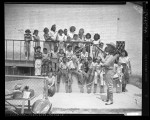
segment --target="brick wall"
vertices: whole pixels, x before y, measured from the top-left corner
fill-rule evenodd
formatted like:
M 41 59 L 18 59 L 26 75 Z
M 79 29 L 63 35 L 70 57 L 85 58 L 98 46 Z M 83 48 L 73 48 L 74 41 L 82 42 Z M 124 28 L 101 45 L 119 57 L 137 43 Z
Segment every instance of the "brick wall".
M 129 53 L 129 57 L 131 58 L 131 62 L 133 70 L 133 73 L 140 74 L 141 76 L 142 72 L 142 14 L 140 13 L 136 10 L 134 5 L 130 3 L 125 4 L 127 5 L 77 5 L 79 6 L 71 5 L 46 5 L 48 4 L 42 5 L 5 5 L 5 38 L 12 39 L 23 39 L 23 36 L 25 29 L 29 28 L 32 32 L 33 34 L 34 29 L 38 29 L 40 31 L 39 34 L 41 39 L 43 39 L 43 31 L 44 27 L 48 27 L 50 30 L 51 26 L 51 25 L 56 24 L 57 26 L 57 30 L 61 28 L 64 29 L 64 28 L 68 28 L 72 25 L 76 26 L 77 30 L 77 34 L 80 28 L 84 28 L 85 29 L 85 33 L 89 32 L 93 35 L 95 33 L 99 33 L 101 36 L 101 40 L 105 43 L 110 42 L 114 42 L 117 40 L 122 40 L 126 41 L 126 48 Z

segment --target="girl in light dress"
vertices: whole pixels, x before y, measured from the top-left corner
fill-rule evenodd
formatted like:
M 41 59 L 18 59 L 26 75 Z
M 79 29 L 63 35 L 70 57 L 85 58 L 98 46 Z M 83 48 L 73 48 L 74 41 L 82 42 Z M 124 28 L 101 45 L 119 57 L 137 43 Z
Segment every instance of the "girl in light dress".
M 54 46 L 57 46 L 58 47 L 57 39 L 56 39 L 58 32 L 56 30 L 56 26 L 57 25 L 53 24 L 50 31 L 49 36 L 50 34 L 51 41 L 54 41 L 52 42 L 51 43 L 51 49 L 54 50 Z
M 59 49 L 61 49 L 65 50 L 64 47 L 65 35 L 64 37 L 63 30 L 61 28 L 58 32 L 57 37 L 56 35 L 56 40 L 60 41 L 59 42 Z
M 84 29 L 82 28 L 80 29 L 79 30 L 79 34 L 78 32 L 79 40 L 79 41 L 84 42 L 85 40 Z M 80 48 L 86 46 L 82 43 L 78 43 L 80 44 L 78 45 Z
M 96 46 L 100 47 L 99 46 L 100 42 L 100 36 L 97 32 L 94 36 L 94 39 L 93 44 L 94 44 L 92 48 L 93 54 L 93 58 L 97 58 L 98 56 L 99 51 L 97 47 Z
M 119 58 L 119 64 L 120 62 L 123 67 L 123 73 L 124 75 L 122 83 L 122 91 L 125 92 L 126 90 L 126 84 L 129 83 L 129 74 L 131 74 L 131 68 L 130 57 L 129 59 L 128 54 L 126 50 L 122 51 L 122 54 Z

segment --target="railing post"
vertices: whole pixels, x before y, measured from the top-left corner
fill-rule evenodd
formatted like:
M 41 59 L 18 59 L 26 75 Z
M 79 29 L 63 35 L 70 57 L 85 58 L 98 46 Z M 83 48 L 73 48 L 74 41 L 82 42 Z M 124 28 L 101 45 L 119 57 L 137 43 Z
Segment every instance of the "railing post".
M 13 41 L 13 61 L 14 59 L 14 39 Z
M 6 42 L 6 60 L 7 58 L 7 40 L 5 40 Z
M 23 41 L 20 41 L 20 62 L 21 60 L 21 42 Z

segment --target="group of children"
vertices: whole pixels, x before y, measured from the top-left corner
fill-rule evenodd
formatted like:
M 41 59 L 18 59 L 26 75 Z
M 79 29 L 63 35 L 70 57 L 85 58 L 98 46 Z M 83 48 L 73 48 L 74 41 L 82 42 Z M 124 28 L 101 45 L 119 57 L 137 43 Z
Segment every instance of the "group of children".
M 57 92 L 59 92 L 60 83 L 61 77 L 63 77 L 62 82 L 63 83 L 65 83 L 65 89 L 67 93 L 73 92 L 72 91 L 72 84 L 73 82 L 72 75 L 75 75 L 78 81 L 79 88 L 82 93 L 84 92 L 84 86 L 88 87 L 87 88 L 87 92 L 90 93 L 92 88 L 93 80 L 94 78 L 94 93 L 95 93 L 97 88 L 97 84 L 100 83 L 101 89 L 101 93 L 105 91 L 101 88 L 104 88 L 104 81 L 103 79 L 104 69 L 101 68 L 101 62 L 100 58 L 94 59 L 93 61 L 92 57 L 89 56 L 87 50 L 86 52 L 86 48 L 81 49 L 79 53 L 75 55 L 72 49 L 74 48 L 70 45 L 67 46 L 67 50 L 66 52 L 62 49 L 58 49 L 58 47 L 56 46 L 54 46 L 54 51 L 48 52 L 47 48 L 43 48 L 43 53 L 41 52 L 41 48 L 40 46 L 36 47 L 36 50 L 34 54 L 35 64 L 35 75 L 44 76 L 49 76 L 49 74 L 51 71 L 56 78 L 57 76 Z M 76 49 L 74 50 L 79 50 L 76 46 Z
M 86 86 L 88 94 L 92 91 L 92 86 L 94 86 L 94 88 L 93 92 L 96 93 L 98 84 L 100 88 L 100 92 L 104 92 L 105 79 L 104 74 L 105 76 L 105 71 L 104 67 L 102 67 L 103 62 L 101 58 L 102 55 L 105 58 L 107 54 L 100 51 L 99 48 L 105 51 L 103 48 L 104 47 L 104 43 L 100 40 L 100 35 L 96 33 L 93 37 L 93 41 L 90 33 L 84 34 L 84 29 L 82 28 L 80 29 L 78 34 L 76 34 L 76 29 L 74 26 L 70 26 L 69 33 L 67 29 L 62 30 L 61 28 L 57 33 L 56 29 L 56 25 L 55 24 L 51 26 L 50 33 L 48 28 L 44 28 L 43 33 L 44 31 L 44 38 L 45 40 L 44 45 L 43 52 L 41 52 L 40 41 L 40 39 L 38 35 L 38 30 L 35 30 L 33 34 L 35 53 L 34 52 L 35 66 L 35 75 L 39 75 L 48 76 L 51 71 L 53 74 L 57 79 L 57 92 L 59 92 L 60 80 L 62 76 L 64 78 L 62 82 L 65 83 L 65 89 L 67 93 L 73 92 L 72 91 L 72 75 L 75 75 L 77 77 L 78 81 L 79 88 L 82 93 L 84 92 L 84 86 Z M 122 52 L 122 56 L 119 57 L 118 60 L 114 66 L 114 72 L 116 73 L 114 76 L 114 80 L 117 80 L 117 86 L 122 85 L 122 91 L 125 91 L 126 85 L 129 80 L 129 74 L 131 70 L 130 60 L 129 59 L 126 51 Z M 29 57 L 30 43 L 32 39 L 31 31 L 30 30 L 26 30 L 25 39 L 25 54 L 27 58 Z M 80 41 L 78 42 L 71 42 L 73 41 Z M 86 43 L 82 42 L 86 40 Z
M 66 29 L 59 29 L 57 32 L 56 30 L 56 26 L 55 24 L 51 27 L 50 31 L 46 26 L 43 31 L 44 32 L 44 36 L 43 34 L 45 40 L 44 44 L 44 48 L 47 48 L 48 53 L 49 52 L 55 49 L 54 48 L 56 45 L 58 48 L 59 49 L 63 49 L 65 52 L 68 45 L 72 45 L 74 51 L 75 47 L 80 47 L 80 48 L 85 46 L 85 44 L 81 43 L 82 42 L 89 42 L 88 46 L 87 44 L 86 46 L 86 50 L 90 53 L 95 51 L 96 47 L 90 47 L 90 41 L 91 42 L 94 44 L 99 45 L 100 43 L 104 44 L 100 41 L 100 36 L 97 32 L 93 37 L 94 40 L 92 40 L 92 37 L 90 33 L 84 33 L 84 29 L 82 28 L 80 29 L 78 33 L 76 33 L 76 28 L 75 26 L 71 26 L 69 29 L 69 31 Z M 38 46 L 40 46 L 40 38 L 38 34 L 39 32 L 38 30 L 34 30 L 33 35 L 33 37 L 30 30 L 28 28 L 25 32 L 24 36 L 25 44 L 24 42 L 24 47 L 25 55 L 26 59 L 29 59 L 30 55 L 30 50 L 32 38 L 33 38 L 34 48 L 34 49 Z M 72 41 L 81 41 L 78 43 L 72 43 Z M 96 53 L 90 55 L 90 56 L 94 55 L 94 58 L 97 53 L 98 52 L 94 52 Z

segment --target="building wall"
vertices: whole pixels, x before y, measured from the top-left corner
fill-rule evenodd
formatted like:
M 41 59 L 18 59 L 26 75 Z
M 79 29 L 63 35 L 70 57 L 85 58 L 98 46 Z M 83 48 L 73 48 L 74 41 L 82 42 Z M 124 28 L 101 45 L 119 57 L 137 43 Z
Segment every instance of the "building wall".
M 50 5 L 46 4 L 42 5 L 40 4 L 36 5 L 36 4 L 32 5 L 28 4 L 29 5 L 19 4 L 15 5 L 15 4 L 11 5 L 9 4 L 5 5 L 5 39 L 23 39 L 23 36 L 25 29 L 30 29 L 33 34 L 34 29 L 39 29 L 39 34 L 41 39 L 44 40 L 43 35 L 43 31 L 44 27 L 48 27 L 50 29 L 53 24 L 57 24 L 57 30 L 61 28 L 68 28 L 73 25 L 77 27 L 76 33 L 81 28 L 85 28 L 85 33 L 90 32 L 93 38 L 94 33 L 98 33 L 101 35 L 101 39 L 104 43 L 113 42 L 115 43 L 117 40 L 126 42 L 126 50 L 128 51 L 132 66 L 133 70 L 133 74 L 142 74 L 142 14 L 135 8 L 139 8 L 138 7 L 129 2 L 125 5 Z M 12 49 L 12 43 L 8 48 Z M 20 48 L 15 46 L 15 50 L 19 49 Z M 16 43 L 16 46 L 20 45 Z M 32 51 L 33 53 L 33 48 Z

